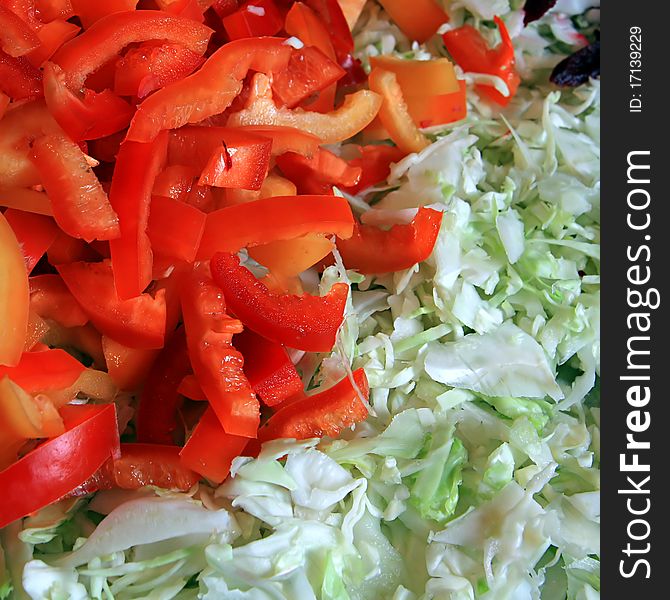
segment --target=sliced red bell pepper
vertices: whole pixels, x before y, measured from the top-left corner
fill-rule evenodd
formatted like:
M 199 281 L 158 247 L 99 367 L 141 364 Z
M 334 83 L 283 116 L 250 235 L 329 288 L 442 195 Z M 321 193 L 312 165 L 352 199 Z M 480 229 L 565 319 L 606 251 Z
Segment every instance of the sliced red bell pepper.
M 135 348 L 159 348 L 163 346 L 165 334 L 166 313 L 165 290 L 158 290 L 154 298 L 146 293 L 126 300 L 120 299 L 116 292 L 111 264 L 108 260 L 100 263 L 74 263 L 58 266 L 58 270 L 68 288 L 88 315 L 91 321 L 101 333 L 109 336 L 127 346 Z
M 514 47 L 504 22 L 497 15 L 494 19 L 500 31 L 501 43 L 496 47 L 490 50 L 486 41 L 478 30 L 468 24 L 444 33 L 443 39 L 448 51 L 463 70 L 467 72 L 484 73 L 500 77 L 507 85 L 509 92 L 509 96 L 504 96 L 490 85 L 478 85 L 477 90 L 489 99 L 503 106 L 507 105 L 516 92 L 521 79 L 515 69 Z
M 416 216 L 411 223 L 404 225 L 395 225 L 388 232 L 372 226 L 357 225 L 353 236 L 346 240 L 338 239 L 337 246 L 346 267 L 364 274 L 393 272 L 406 269 L 426 259 L 432 252 L 438 236 L 442 219 L 442 213 L 429 208 L 420 208 Z
M 40 42 L 40 46 L 28 53 L 26 57 L 32 65 L 38 68 L 54 54 L 63 44 L 76 36 L 79 32 L 81 28 L 75 24 L 59 19 L 44 24 L 35 32 Z
M 206 215 L 197 208 L 183 202 L 166 197 L 153 196 L 152 200 L 147 232 L 153 251 L 162 257 L 168 257 L 192 263 L 195 259 L 200 242 L 204 231 Z
M 138 0 L 105 0 L 105 2 L 97 2 L 89 0 L 69 0 L 71 1 L 74 14 L 78 16 L 85 28 L 89 28 L 94 23 L 104 17 L 113 13 L 128 11 L 134 11 L 138 3 Z
M 208 214 L 205 229 L 198 254 L 198 259 L 209 259 L 216 251 L 229 252 L 236 252 L 242 248 L 259 245 L 282 239 L 292 239 L 312 232 L 333 234 L 343 238 L 348 238 L 353 230 L 354 221 L 349 204 L 344 198 L 328 196 L 294 196 L 290 197 L 272 197 L 221 209 Z
M 153 91 L 188 76 L 204 62 L 204 58 L 199 54 L 178 43 L 171 42 L 149 41 L 129 50 L 116 63 L 115 71 L 114 90 L 118 95 L 135 96 L 141 99 Z
M 325 25 L 331 35 L 331 39 L 339 63 L 341 64 L 354 50 L 354 44 L 351 31 L 338 0 L 305 0 L 305 4 L 314 11 L 319 18 Z
M 25 188 L 0 188 L 0 206 L 41 215 L 52 216 L 51 206 L 48 196 L 44 193 Z
M 297 129 L 289 127 L 275 126 L 252 126 L 238 127 L 239 131 L 257 136 L 265 137 L 272 140 L 272 156 L 278 156 L 287 152 L 293 152 L 308 157 L 312 156 L 317 152 L 321 142 L 319 138 L 313 135 Z
M 11 100 L 9 96 L 3 92 L 1 90 L 0 93 L 0 120 L 1 120 L 5 113 L 9 105 Z
M 135 391 L 140 388 L 161 350 L 156 349 L 137 349 L 126 346 L 107 336 L 102 336 L 101 342 L 108 374 L 119 389 L 125 391 Z
M 406 0 L 379 0 L 382 5 L 391 18 L 411 41 L 425 42 L 435 34 L 441 25 L 449 21 L 448 16 L 441 7 L 436 0 L 414 0 L 410 3 Z
M 42 80 L 42 73 L 31 64 L 26 57 L 13 57 L 0 50 L 0 90 L 12 99 L 19 100 L 37 98 L 43 95 Z
M 288 108 L 293 108 L 317 92 L 324 90 L 339 80 L 346 73 L 341 67 L 315 46 L 306 46 L 293 53 L 285 69 L 279 71 L 273 75 L 272 90 L 275 96 Z
M 20 244 L 24 257 L 27 271 L 29 275 L 58 235 L 58 227 L 50 217 L 14 209 L 7 209 L 4 214 Z
M 270 162 L 272 141 L 266 138 L 258 138 L 254 136 L 248 136 L 246 140 L 241 140 L 233 145 L 229 145 L 225 139 L 219 144 L 210 157 L 198 181 L 199 185 L 233 189 L 260 190 L 269 169 Z
M 128 44 L 153 40 L 164 40 L 178 43 L 201 55 L 205 52 L 212 30 L 202 24 L 187 18 L 167 14 L 162 11 L 142 10 L 121 12 L 106 15 L 97 21 L 82 34 L 63 45 L 53 57 L 53 62 L 61 66 L 66 75 L 66 83 L 73 91 L 83 87 L 87 77 L 114 57 Z
M 65 74 L 59 66 L 53 63 L 48 62 L 43 66 L 44 76 L 44 89 L 45 99 L 51 113 L 58 123 L 74 141 L 90 140 L 108 136 L 125 128 L 131 120 L 134 110 L 127 102 L 108 89 L 98 93 L 86 88 L 82 97 L 75 95 L 67 86 L 65 82 Z
M 348 294 L 348 285 L 341 283 L 335 284 L 327 294 L 321 297 L 305 294 L 301 296 L 274 294 L 246 268 L 240 265 L 238 256 L 226 253 L 218 253 L 212 258 L 211 265 L 213 277 L 224 293 L 226 301 L 235 315 L 252 330 L 266 338 L 288 347 L 317 352 L 328 352 L 333 348 L 338 330 L 343 320 L 344 310 Z
M 157 176 L 155 180 L 152 195 L 166 197 L 185 202 L 189 192 L 197 181 L 200 174 L 200 170 L 188 165 L 175 164 L 166 166 Z M 168 144 L 168 162 L 170 162 L 170 147 Z
M 249 256 L 270 270 L 275 277 L 284 278 L 289 278 L 297 276 L 317 263 L 333 251 L 334 244 L 325 234 L 311 233 L 300 237 L 287 240 L 280 240 L 248 249 Z
M 244 372 L 255 392 L 266 406 L 275 406 L 303 391 L 302 381 L 296 369 L 283 346 L 260 336 L 249 329 L 245 330 L 233 338 L 233 345 L 244 356 Z
M 16 237 L 6 218 L 0 212 L 0 279 L 3 283 L 3 291 L 0 297 L 0 365 L 16 365 L 20 360 L 26 341 L 29 307 L 29 298 L 28 277 L 22 252 Z
M 119 215 L 121 236 L 111 241 L 110 245 L 115 284 L 118 295 L 122 299 L 132 298 L 142 293 L 152 279 L 152 251 L 147 231 L 152 189 L 157 175 L 164 165 L 167 153 L 168 136 L 166 131 L 150 143 L 124 142 L 121 146 L 115 166 L 110 193 L 110 202 Z
M 56 274 L 45 274 L 30 277 L 29 281 L 30 289 L 30 308 L 42 318 L 56 321 L 65 327 L 75 327 L 85 325 L 89 320 L 87 315 L 67 287 L 60 276 Z
M 206 399 L 205 395 L 196 378 L 192 373 L 183 378 L 178 387 L 177 391 L 182 395 L 191 400 L 198 401 L 205 401 Z
M 6 367 L 0 366 L 0 379 L 6 376 L 26 391 L 32 394 L 49 390 L 57 390 L 67 388 L 74 384 L 85 369 L 84 365 L 62 349 L 49 349 L 44 351 L 32 352 L 24 352 L 18 364 L 13 367 Z
M 238 0 L 214 0 L 211 7 L 221 19 L 222 19 L 237 10 L 239 4 Z
M 228 316 L 223 293 L 208 275 L 203 267 L 195 271 L 182 290 L 181 302 L 188 347 L 192 368 L 209 402 L 227 434 L 245 437 L 255 437 L 260 418 L 259 403 L 244 374 L 242 356 L 232 345 L 232 335 L 242 332 L 242 323 Z
M 205 21 L 203 11 L 209 8 L 209 0 L 203 0 L 202 6 L 198 0 L 175 0 L 165 4 L 164 0 L 158 2 L 160 8 L 168 13 L 191 19 L 201 23 Z
M 169 444 L 174 443 L 173 434 L 177 427 L 177 411 L 181 402 L 180 395 L 177 388 L 184 377 L 191 372 L 191 367 L 184 328 L 180 327 L 162 351 L 154 364 L 145 381 L 137 413 L 137 437 L 139 441 L 160 444 Z
M 27 328 L 26 341 L 24 347 L 24 351 L 30 351 L 35 349 L 40 344 L 43 337 L 49 332 L 50 326 L 34 311 L 30 309 Z
M 292 110 L 285 107 L 278 108 L 271 98 L 259 98 L 248 107 L 231 115 L 227 123 L 229 127 L 260 125 L 266 126 L 271 125 L 293 127 L 312 134 L 320 138 L 323 144 L 341 142 L 354 136 L 371 123 L 379 111 L 383 100 L 379 95 L 369 90 L 360 90 L 346 96 L 342 105 L 334 111 L 327 113 L 322 113 L 298 109 Z
M 117 425 L 115 404 L 98 405 L 65 405 L 60 411 L 65 427 L 65 433 L 40 445 L 18 461 L 0 472 L 0 489 L 4 490 L 0 498 L 0 528 L 16 520 L 34 512 L 62 498 L 93 475 L 110 456 L 119 456 L 119 436 Z
M 100 259 L 100 255 L 88 244 L 82 240 L 70 236 L 61 230 L 47 252 L 48 262 L 54 266 L 81 261 L 95 261 Z
M 36 14 L 42 22 L 47 23 L 58 19 L 67 20 L 74 16 L 74 14 L 71 0 L 35 0 L 34 4 Z
M 207 479 L 216 483 L 222 483 L 228 475 L 233 459 L 242 454 L 249 441 L 249 438 L 226 433 L 220 423 L 214 411 L 210 406 L 203 415 L 180 453 L 182 464 L 201 475 Z
M 396 146 L 380 145 L 367 145 L 360 148 L 360 157 L 353 158 L 348 163 L 353 167 L 360 167 L 362 171 L 360 179 L 356 185 L 349 187 L 343 186 L 344 190 L 352 194 L 356 194 L 374 185 L 386 180 L 390 173 L 391 164 L 399 162 L 406 154 Z
M 283 23 L 282 16 L 273 0 L 250 0 L 234 11 L 221 19 L 228 37 L 232 40 L 262 36 L 272 36 L 276 34 L 282 29 Z
M 40 41 L 31 27 L 16 14 L 7 7 L 0 3 L 0 48 L 12 57 L 19 57 L 26 54 L 40 45 Z
M 296 184 L 299 194 L 330 194 L 334 185 L 345 187 L 355 186 L 360 179 L 362 171 L 360 167 L 350 165 L 343 159 L 327 150 L 320 148 L 311 159 L 294 153 L 287 153 L 277 158 L 277 165 L 288 178 Z
M 147 141 L 153 139 L 162 129 L 174 129 L 190 123 L 194 123 L 225 111 L 242 89 L 242 82 L 250 70 L 268 73 L 276 72 L 286 66 L 293 51 L 281 38 L 251 38 L 234 41 L 223 46 L 213 54 L 197 72 L 180 81 L 165 87 L 144 100 L 132 120 L 127 139 L 135 141 Z
M 292 402 L 275 413 L 259 430 L 259 441 L 263 442 L 283 438 L 306 439 L 316 437 L 337 437 L 342 430 L 366 419 L 368 415 L 368 409 L 365 403 L 369 396 L 368 380 L 363 369 L 359 369 L 353 372 L 354 386 L 348 377 L 329 389 L 312 396 L 307 396 Z
M 41 181 L 49 196 L 51 202 L 55 220 L 62 229 L 71 236 L 89 241 L 95 239 L 108 240 L 120 236 L 119 219 L 97 178 L 92 170 L 79 146 L 64 136 L 51 135 L 40 137 L 34 141 L 32 151 L 32 160 L 39 173 Z

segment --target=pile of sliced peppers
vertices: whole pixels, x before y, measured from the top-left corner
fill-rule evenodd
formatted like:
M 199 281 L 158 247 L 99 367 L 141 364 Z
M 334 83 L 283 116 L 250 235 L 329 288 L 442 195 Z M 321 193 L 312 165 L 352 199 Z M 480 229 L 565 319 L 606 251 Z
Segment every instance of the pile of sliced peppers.
M 429 143 L 420 128 L 460 120 L 466 115 L 465 88 L 448 59 L 421 61 L 377 57 L 368 78 L 354 58 L 352 32 L 365 0 L 254 0 L 253 4 L 230 0 L 165 1 L 7 0 L 0 5 L 0 478 L 0 528 L 62 498 L 113 488 L 134 489 L 150 484 L 185 491 L 201 479 L 223 482 L 236 455 L 257 452 L 262 442 L 282 437 L 305 438 L 335 435 L 367 417 L 368 383 L 362 369 L 329 388 L 307 394 L 296 361 L 306 352 L 324 353 L 333 350 L 349 293 L 348 285 L 338 282 L 322 297 L 304 292 L 300 273 L 328 264 L 336 247 L 347 267 L 370 275 L 406 269 L 430 256 L 440 228 L 441 213 L 422 207 L 412 221 L 387 230 L 360 224 L 334 186 L 353 195 L 386 179 L 392 164 Z M 500 75 L 513 93 L 517 78 L 504 24 L 497 19 L 503 42 L 493 51 L 466 28 L 451 30 L 444 38 L 449 52 L 464 69 Z M 448 19 L 433 0 L 410 3 L 385 0 L 381 3 L 409 37 L 423 42 Z M 125 393 L 137 400 L 130 426 L 114 400 Z M 264 277 L 240 260 L 239 252 L 266 268 Z M 359 134 L 369 142 L 361 146 L 347 140 Z M 132 435 L 133 443 L 120 443 L 121 435 Z

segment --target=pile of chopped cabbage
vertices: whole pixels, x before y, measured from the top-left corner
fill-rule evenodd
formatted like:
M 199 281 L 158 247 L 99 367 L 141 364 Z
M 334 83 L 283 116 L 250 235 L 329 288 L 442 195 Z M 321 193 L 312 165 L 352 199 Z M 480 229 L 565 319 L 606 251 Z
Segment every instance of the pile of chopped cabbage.
M 575 90 L 555 91 L 547 83 L 551 68 L 570 50 L 571 28 L 592 27 L 598 16 L 591 3 L 561 0 L 552 12 L 523 30 L 518 1 L 461 0 L 447 5 L 453 25 L 468 20 L 483 29 L 495 13 L 504 16 L 514 40 L 524 84 L 502 116 L 470 94 L 470 114 L 465 121 L 430 131 L 434 144 L 394 165 L 388 183 L 350 200 L 365 222 L 381 224 L 410 220 L 418 206 L 428 205 L 445 213 L 440 236 L 431 259 L 404 272 L 375 278 L 331 267 L 322 275 L 322 288 L 342 279 L 352 284 L 351 299 L 336 351 L 318 364 L 300 364 L 306 382 L 319 386 L 338 381 L 352 368 L 365 367 L 371 386 L 371 417 L 339 440 L 267 443 L 258 459 L 237 458 L 230 479 L 216 490 L 203 485 L 186 495 L 157 490 L 101 492 L 89 501 L 66 500 L 2 531 L 0 563 L 0 598 L 95 599 L 396 600 L 590 600 L 599 597 L 599 85 L 596 80 Z M 368 2 L 355 36 L 360 58 L 380 52 L 423 58 L 445 52 L 440 47 L 412 47 L 374 2 Z

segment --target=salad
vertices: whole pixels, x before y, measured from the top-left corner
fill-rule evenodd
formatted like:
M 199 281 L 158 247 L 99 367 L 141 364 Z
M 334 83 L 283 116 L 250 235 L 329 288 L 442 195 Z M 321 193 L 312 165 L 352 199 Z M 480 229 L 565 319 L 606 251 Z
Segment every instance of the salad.
M 194 0 L 3 0 L 0 4 L 0 564 L 0 599 L 497 600 L 592 600 L 599 597 L 600 334 L 599 0 Z

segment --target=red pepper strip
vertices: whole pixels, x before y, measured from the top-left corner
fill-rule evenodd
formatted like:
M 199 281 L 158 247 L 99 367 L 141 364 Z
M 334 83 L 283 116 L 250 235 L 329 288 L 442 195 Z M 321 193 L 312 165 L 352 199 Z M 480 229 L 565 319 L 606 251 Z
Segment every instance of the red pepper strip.
M 95 239 L 108 240 L 119 236 L 119 219 L 97 178 L 93 172 L 79 146 L 64 136 L 49 135 L 38 138 L 34 143 L 31 157 L 51 202 L 55 220 L 63 231 L 74 237 L 88 241 Z
M 277 165 L 288 178 L 296 184 L 299 194 L 327 194 L 332 193 L 332 185 L 347 187 L 355 186 L 360 179 L 362 171 L 360 167 L 352 166 L 344 160 L 327 150 L 320 148 L 312 158 L 307 158 L 294 153 L 287 153 L 277 158 Z
M 245 448 L 249 442 L 249 438 L 229 434 L 225 432 L 211 406 L 206 410 L 180 454 L 182 464 L 211 481 L 221 484 L 229 474 L 232 461 L 243 453 Z
M 165 290 L 156 291 L 155 298 L 146 293 L 127 300 L 120 299 L 116 293 L 110 261 L 105 261 L 99 263 L 86 263 L 80 262 L 57 266 L 58 270 L 69 289 L 88 315 L 91 321 L 100 332 L 131 348 L 161 348 L 164 342 L 166 318 Z
M 25 188 L 16 188 L 10 187 L 8 188 L 0 188 L 0 207 L 14 208 L 23 211 L 41 215 L 52 216 L 51 205 L 49 201 L 48 196 L 44 193 Z
M 367 401 L 369 394 L 368 380 L 363 369 L 358 369 L 353 374 L 356 388 L 348 377 L 329 389 L 312 396 L 307 396 L 290 403 L 271 416 L 264 426 L 259 429 L 259 441 L 264 442 L 275 439 L 286 438 L 305 439 L 324 436 L 337 437 L 342 430 L 366 419 L 368 415 L 368 409 L 361 396 Z
M 201 55 L 177 43 L 171 42 L 150 41 L 130 50 L 116 62 L 115 71 L 114 90 L 118 95 L 133 96 L 143 98 L 153 91 L 174 82 L 182 79 L 190 74 L 205 61 Z
M 263 36 L 273 36 L 281 30 L 283 25 L 282 17 L 273 0 L 251 0 L 234 12 L 222 18 L 222 22 L 226 32 L 231 40 Z
M 198 253 L 198 259 L 208 259 L 216 252 L 236 252 L 242 248 L 259 245 L 282 239 L 292 239 L 312 232 L 333 234 L 343 238 L 350 237 L 353 230 L 354 222 L 350 206 L 344 198 L 328 196 L 296 196 L 280 197 L 276 196 L 221 209 L 207 215 L 205 230 Z
M 223 46 L 213 54 L 197 72 L 180 81 L 165 87 L 146 99 L 139 107 L 131 123 L 127 139 L 135 141 L 147 141 L 153 139 L 161 130 L 178 128 L 189 123 L 198 122 L 208 117 L 224 112 L 241 90 L 243 86 L 242 82 L 250 70 L 268 73 L 276 72 L 286 66 L 293 51 L 281 38 L 252 38 L 233 41 Z
M 189 374 L 184 377 L 180 383 L 177 390 L 180 394 L 191 400 L 198 401 L 204 401 L 207 399 L 194 374 Z
M 8 107 L 11 100 L 9 96 L 3 92 L 0 91 L 0 120 L 1 120 L 5 113 Z
M 244 371 L 255 392 L 266 406 L 275 406 L 287 399 L 303 391 L 302 381 L 295 367 L 291 361 L 284 347 L 259 335 L 246 328 L 241 334 L 236 335 L 233 339 L 233 344 L 237 350 L 241 352 L 244 358 Z
M 154 196 L 152 199 L 147 232 L 153 251 L 161 256 L 173 258 L 191 263 L 195 260 L 196 254 L 204 231 L 206 215 L 195 207 L 171 198 Z
M 32 394 L 49 390 L 57 390 L 67 388 L 74 384 L 85 369 L 84 365 L 62 349 L 50 349 L 45 351 L 35 352 L 24 352 L 18 364 L 14 367 L 6 367 L 0 366 L 0 379 L 6 376 L 26 391 Z
M 227 434 L 245 437 L 255 437 L 260 418 L 259 403 L 243 372 L 243 357 L 232 345 L 232 336 L 242 331 L 242 323 L 228 316 L 223 293 L 203 270 L 195 271 L 182 290 L 181 301 L 188 348 L 193 370 L 209 402 Z
M 93 23 L 110 14 L 119 12 L 130 11 L 134 11 L 139 0 L 106 0 L 103 2 L 97 2 L 89 0 L 71 0 L 73 8 L 74 14 L 78 16 L 85 28 L 89 28 Z
M 198 185 L 233 189 L 260 190 L 269 170 L 270 162 L 272 141 L 266 138 L 262 138 L 245 134 L 247 139 L 241 140 L 231 145 L 224 139 L 212 153 L 198 181 Z
M 91 246 L 82 240 L 70 236 L 62 231 L 60 231 L 55 240 L 48 250 L 47 255 L 49 263 L 54 266 L 81 261 L 95 261 L 100 259 L 100 254 L 95 251 Z
M 152 189 L 157 175 L 162 169 L 167 155 L 168 136 L 166 132 L 149 143 L 123 142 L 117 156 L 110 193 L 110 202 L 119 215 L 121 236 L 110 243 L 113 270 L 117 293 L 121 299 L 132 298 L 142 293 L 152 279 L 152 265 L 153 259 L 150 242 L 147 231 Z
M 272 140 L 272 156 L 278 156 L 287 152 L 293 152 L 308 157 L 312 157 L 317 151 L 321 142 L 318 137 L 295 128 L 269 125 L 265 126 L 243 126 L 236 129 L 242 132 L 254 135 L 268 138 Z
M 214 0 L 214 1 L 211 7 L 221 19 L 222 19 L 237 10 L 239 4 L 238 0 Z
M 500 77 L 507 85 L 509 89 L 509 96 L 504 96 L 491 86 L 483 85 L 477 85 L 478 91 L 491 100 L 503 106 L 507 105 L 517 90 L 520 80 L 515 68 L 514 48 L 507 29 L 502 19 L 496 16 L 494 19 L 500 30 L 501 42 L 496 48 L 490 49 L 479 31 L 470 25 L 465 25 L 447 32 L 442 36 L 447 49 L 454 59 L 464 71 L 490 74 Z
M 39 18 L 42 22 L 47 23 L 59 19 L 67 20 L 74 16 L 71 0 L 35 0 L 35 10 Z
M 339 63 L 341 64 L 354 50 L 354 44 L 351 31 L 338 0 L 305 0 L 305 4 L 314 11 L 319 18 L 326 26 L 331 35 L 331 39 Z
M 388 232 L 372 226 L 357 225 L 353 236 L 347 240 L 338 240 L 337 245 L 345 266 L 364 274 L 393 272 L 403 270 L 425 260 L 431 254 L 439 233 L 443 213 L 427 208 L 420 208 L 416 216 L 411 223 L 404 225 L 395 225 Z
M 131 120 L 134 110 L 128 103 L 109 89 L 99 93 L 86 89 L 82 98 L 76 95 L 65 85 L 65 75 L 61 68 L 52 63 L 48 62 L 44 66 L 44 89 L 45 99 L 51 113 L 59 124 L 74 141 L 90 140 L 108 136 L 125 128 Z
M 61 66 L 66 75 L 66 81 L 69 87 L 75 90 L 83 87 L 87 77 L 114 57 L 128 44 L 153 40 L 164 40 L 178 43 L 201 55 L 205 52 L 212 30 L 202 24 L 189 19 L 167 14 L 163 11 L 143 10 L 114 13 L 104 16 L 82 34 L 64 44 L 54 56 L 53 61 Z
M 295 107 L 313 94 L 329 87 L 342 77 L 345 73 L 341 67 L 315 46 L 306 46 L 293 53 L 286 68 L 274 74 L 272 82 L 272 92 L 283 104 L 289 108 Z
M 169 13 L 191 19 L 200 22 L 204 22 L 204 15 L 202 11 L 209 7 L 205 5 L 201 6 L 197 0 L 176 0 L 166 4 L 165 0 L 157 0 L 157 3 L 161 9 Z
M 333 348 L 338 330 L 342 322 L 348 293 L 348 285 L 341 283 L 335 284 L 327 294 L 321 297 L 305 294 L 301 296 L 274 294 L 246 268 L 240 265 L 238 256 L 226 253 L 218 253 L 212 258 L 211 265 L 212 273 L 216 283 L 220 286 L 231 309 L 249 328 L 266 338 L 288 347 L 315 352 L 328 352 Z
M 360 148 L 361 156 L 353 159 L 349 161 L 349 165 L 353 167 L 360 167 L 362 171 L 361 177 L 357 184 L 351 187 L 343 186 L 344 190 L 352 194 L 356 194 L 374 185 L 386 180 L 390 173 L 390 166 L 404 158 L 405 153 L 395 146 L 381 145 L 367 145 Z
M 16 58 L 12 57 L 0 50 L 0 90 L 14 100 L 37 98 L 42 95 L 42 73 L 31 64 L 26 57 L 20 57 Z
M 28 320 L 26 339 L 24 347 L 24 351 L 31 351 L 41 346 L 40 340 L 49 332 L 50 327 L 37 313 L 30 309 Z
M 178 200 L 205 212 L 210 212 L 214 207 L 215 200 L 209 187 L 196 185 L 201 171 L 187 165 L 169 165 L 157 177 L 154 184 L 153 194 Z
M 144 383 L 137 414 L 137 437 L 139 441 L 144 442 L 162 444 L 173 444 L 173 433 L 177 427 L 177 411 L 181 402 L 180 395 L 177 388 L 184 377 L 191 372 L 191 368 L 184 329 L 180 327 L 156 360 Z
M 38 68 L 54 54 L 63 44 L 76 36 L 79 32 L 81 28 L 75 24 L 62 20 L 55 20 L 43 25 L 36 33 L 40 41 L 40 46 L 28 53 L 26 57 L 32 65 Z
M 23 56 L 40 45 L 40 41 L 30 26 L 17 15 L 4 5 L 0 4 L 0 48 L 11 56 L 16 57 Z
M 412 41 L 425 42 L 435 34 L 441 25 L 449 21 L 449 17 L 435 0 L 414 0 L 410 3 L 406 0 L 379 0 L 385 10 L 406 36 Z
M 30 274 L 36 265 L 54 241 L 59 231 L 52 218 L 14 209 L 7 209 L 4 214 L 19 242 L 25 259 L 27 272 Z
M 80 305 L 71 293 L 59 275 L 55 274 L 36 275 L 29 278 L 30 292 L 30 309 L 44 319 L 48 319 L 56 321 L 65 327 L 83 326 L 89 321 L 88 317 Z
M 0 498 L 0 528 L 16 520 L 34 512 L 62 498 L 93 475 L 110 456 L 119 456 L 119 436 L 117 425 L 115 404 L 98 405 L 89 404 L 85 405 L 68 405 L 61 408 L 65 429 L 65 433 L 39 446 L 0 473 L 0 489 L 4 490 Z

